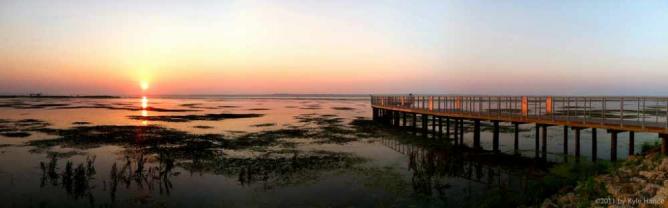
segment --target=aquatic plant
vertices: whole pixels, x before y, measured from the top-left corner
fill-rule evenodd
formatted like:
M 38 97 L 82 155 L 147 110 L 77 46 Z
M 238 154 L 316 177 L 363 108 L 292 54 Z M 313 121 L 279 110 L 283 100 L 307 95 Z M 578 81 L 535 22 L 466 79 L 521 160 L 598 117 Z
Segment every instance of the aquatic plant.
M 282 153 L 271 151 L 257 157 L 249 158 L 239 158 L 217 157 L 212 160 L 202 161 L 199 164 L 182 162 L 178 164 L 187 170 L 201 172 L 210 172 L 236 178 L 241 186 L 249 186 L 258 184 L 260 189 L 267 190 L 274 188 L 306 183 L 316 181 L 321 174 L 328 171 L 340 169 L 347 169 L 366 160 L 347 153 L 323 151 L 316 151 L 304 152 L 294 151 L 286 155 Z
M 46 127 L 50 125 L 49 123 L 44 121 L 33 119 L 12 120 L 8 120 L 2 119 L 4 120 L 0 120 L 0 135 L 8 137 L 27 137 L 31 135 L 30 131 L 35 131 Z
M 347 107 L 333 107 L 331 108 L 335 110 L 346 111 L 350 111 L 355 110 L 355 108 Z
M 264 108 L 251 108 L 247 110 L 254 111 L 265 111 L 270 110 L 272 109 Z
M 74 199 L 78 199 L 84 197 L 86 197 L 92 200 L 92 195 L 91 188 L 92 190 L 91 182 L 95 174 L 95 169 L 93 164 L 95 161 L 95 157 L 87 157 L 84 163 L 80 163 L 75 169 L 73 161 L 67 161 L 63 171 L 58 173 L 58 157 L 52 156 L 48 163 L 40 162 L 40 168 L 42 171 L 42 177 L 40 186 L 44 187 L 47 183 L 53 186 L 62 188 Z
M 267 127 L 274 126 L 277 124 L 275 123 L 258 123 L 260 124 L 255 124 L 251 126 L 253 127 Z
M 217 107 L 221 108 L 238 108 L 239 106 L 225 105 L 222 105 Z
M 78 121 L 76 122 L 71 123 L 74 125 L 87 125 L 92 124 L 90 122 L 80 121 Z
M 219 114 L 215 114 L 193 115 L 174 115 L 152 116 L 142 116 L 132 115 L 128 116 L 128 118 L 136 120 L 158 121 L 169 122 L 179 122 L 202 121 L 219 121 L 227 119 L 250 118 L 260 117 L 264 114 L 240 114 L 224 113 Z

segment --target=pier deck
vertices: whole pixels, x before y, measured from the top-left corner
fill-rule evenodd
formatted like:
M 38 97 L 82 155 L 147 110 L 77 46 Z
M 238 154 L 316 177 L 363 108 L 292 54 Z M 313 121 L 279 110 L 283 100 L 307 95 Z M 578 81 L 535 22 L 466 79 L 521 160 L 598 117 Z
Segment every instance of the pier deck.
M 596 129 L 606 129 L 611 135 L 611 160 L 616 160 L 617 134 L 624 132 L 629 133 L 629 154 L 633 154 L 634 132 L 646 132 L 657 133 L 662 140 L 661 149 L 663 153 L 668 152 L 668 97 L 601 97 L 523 96 L 435 96 L 371 96 L 371 102 L 374 120 L 382 120 L 394 125 L 410 126 L 428 131 L 431 122 L 433 132 L 443 133 L 443 119 L 446 120 L 446 137 L 450 139 L 450 120 L 454 120 L 455 144 L 463 144 L 463 120 L 469 120 L 474 122 L 474 147 L 479 149 L 480 141 L 480 121 L 491 121 L 494 126 L 493 137 L 494 151 L 498 151 L 498 144 L 499 122 L 506 122 L 513 123 L 515 127 L 515 148 L 517 152 L 518 124 L 536 124 L 536 157 L 540 157 L 539 153 L 542 148 L 542 157 L 546 155 L 546 126 L 564 126 L 564 153 L 568 154 L 568 130 L 575 131 L 576 157 L 579 157 L 580 130 L 585 129 L 592 129 L 594 133 L 592 137 L 594 144 L 596 139 Z M 592 146 L 592 154 L 596 155 L 596 145 Z M 412 125 L 406 122 L 407 117 L 411 118 Z M 542 129 L 542 147 L 539 135 Z M 417 121 L 421 121 L 421 125 L 417 126 Z

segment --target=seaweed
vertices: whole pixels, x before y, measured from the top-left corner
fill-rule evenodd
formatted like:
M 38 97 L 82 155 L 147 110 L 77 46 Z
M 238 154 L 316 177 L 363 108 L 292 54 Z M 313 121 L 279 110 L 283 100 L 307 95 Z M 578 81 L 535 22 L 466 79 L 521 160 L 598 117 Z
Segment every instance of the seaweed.
M 272 109 L 264 108 L 251 108 L 247 110 L 254 111 L 265 111 L 270 110 Z
M 129 148 L 138 148 L 148 152 L 152 152 L 169 151 L 184 158 L 190 158 L 205 155 L 214 155 L 219 153 L 221 149 L 241 149 L 253 147 L 258 147 L 284 144 L 288 143 L 279 141 L 278 138 L 300 137 L 306 133 L 301 130 L 286 129 L 245 134 L 236 138 L 227 139 L 221 134 L 191 134 L 186 132 L 154 125 L 142 126 L 127 126 L 103 125 L 101 126 L 79 126 L 68 129 L 50 129 L 51 133 L 60 137 L 53 139 L 28 141 L 27 145 L 34 147 L 33 152 L 41 152 L 50 148 L 56 146 L 84 149 L 94 148 L 107 145 L 114 145 Z
M 44 128 L 50 125 L 49 123 L 44 121 L 33 119 L 23 119 L 21 120 L 0 120 L 0 135 L 7 137 L 19 137 L 17 138 L 27 137 L 31 135 L 30 131 L 36 131 Z
M 193 163 L 180 163 L 179 165 L 188 170 L 202 172 L 210 172 L 231 177 L 235 177 L 242 186 L 249 186 L 257 184 L 261 184 L 262 190 L 270 190 L 274 188 L 307 183 L 317 181 L 320 175 L 326 171 L 338 169 L 347 169 L 352 167 L 365 161 L 366 160 L 348 153 L 344 153 L 324 151 L 313 151 L 307 152 L 290 151 L 286 152 L 269 152 L 258 157 L 254 158 L 235 158 L 219 157 L 212 160 L 202 162 L 197 164 Z
M 221 108 L 238 108 L 239 106 L 225 105 L 222 105 L 217 107 Z
M 161 121 L 166 122 L 179 122 L 202 121 L 219 121 L 227 119 L 250 118 L 260 117 L 264 114 L 240 114 L 224 113 L 219 114 L 215 114 L 195 115 L 174 115 L 152 116 L 146 116 L 130 115 L 128 118 L 136 120 Z
M 261 123 L 259 124 L 255 124 L 251 126 L 253 127 L 267 127 L 274 126 L 277 124 L 275 123 Z
M 349 111 L 356 110 L 355 108 L 347 107 L 332 107 L 332 109 L 336 110 L 345 111 Z
M 69 129 L 59 129 L 49 131 L 61 137 L 56 139 L 29 141 L 28 145 L 39 147 L 49 147 L 59 145 L 84 149 L 95 147 L 102 145 L 110 145 L 129 146 L 136 145 L 141 146 L 146 145 L 175 142 L 188 139 L 190 135 L 184 132 L 152 125 L 146 126 L 125 126 L 104 125 L 100 126 L 79 126 Z
M 187 103 L 185 104 L 181 104 L 180 106 L 184 107 L 188 107 L 194 109 L 218 109 L 218 107 L 210 107 L 200 106 L 204 104 L 202 103 Z
M 0 133 L 0 135 L 7 137 L 15 137 L 20 138 L 27 137 L 31 135 L 30 133 L 26 132 L 18 131 L 20 132 L 4 132 Z

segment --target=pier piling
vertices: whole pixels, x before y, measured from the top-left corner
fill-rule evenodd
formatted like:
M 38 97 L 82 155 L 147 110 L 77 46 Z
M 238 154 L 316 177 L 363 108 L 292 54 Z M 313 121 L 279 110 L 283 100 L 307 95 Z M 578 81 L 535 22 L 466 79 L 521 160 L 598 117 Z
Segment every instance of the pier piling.
M 415 133 L 417 130 L 417 115 L 418 114 L 414 113 L 412 115 L 412 128 Z
M 615 131 L 609 130 L 609 132 L 611 135 L 611 149 L 610 154 L 611 152 L 610 160 L 612 161 L 616 161 L 617 159 L 617 145 L 618 131 Z
M 519 154 L 519 123 L 513 123 L 514 127 L 514 154 Z
M 597 160 L 597 130 L 596 128 L 592 128 L 592 161 L 596 162 Z
M 450 137 L 450 122 L 451 122 L 449 117 L 446 117 L 446 139 L 448 139 L 449 141 Z
M 547 158 L 547 127 L 548 126 L 544 125 L 542 127 L 542 142 L 541 146 L 542 158 L 546 160 Z
M 629 133 L 629 140 L 628 155 L 631 156 L 629 155 L 633 155 L 635 154 L 634 152 L 634 148 L 635 132 L 631 131 Z
M 581 132 L 581 128 L 574 128 L 575 132 L 575 153 L 576 161 L 579 161 L 580 159 L 580 146 Z
M 443 135 L 443 121 L 442 117 L 438 117 L 438 133 L 440 139 Z
M 473 140 L 474 144 L 474 148 L 479 149 L 481 147 L 480 142 L 480 120 L 474 120 L 474 135 Z
M 661 151 L 665 156 L 668 152 L 668 134 L 660 134 L 659 137 L 660 137 L 662 142 L 661 143 Z
M 568 153 L 568 137 L 569 135 L 568 126 L 564 126 L 563 129 L 563 153 L 567 159 Z
M 454 144 L 458 145 L 459 143 L 459 121 L 458 119 L 454 119 L 454 140 L 455 140 Z
M 539 138 L 540 140 L 540 125 L 537 124 L 535 127 L 535 158 L 539 158 L 540 143 Z
M 464 127 L 464 120 L 462 119 L 460 119 L 460 144 L 462 144 L 463 146 L 464 142 L 464 132 L 465 134 Z
M 493 121 L 493 151 L 495 152 L 499 152 L 499 121 Z

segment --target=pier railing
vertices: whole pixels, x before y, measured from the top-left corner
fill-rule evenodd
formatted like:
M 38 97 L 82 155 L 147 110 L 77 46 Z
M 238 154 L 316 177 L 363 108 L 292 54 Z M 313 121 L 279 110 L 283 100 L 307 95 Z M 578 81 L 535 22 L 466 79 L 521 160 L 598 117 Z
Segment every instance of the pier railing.
M 371 96 L 372 106 L 390 108 L 399 110 L 446 115 L 465 116 L 469 118 L 494 119 L 520 122 L 524 121 L 551 124 L 566 124 L 576 126 L 599 126 L 621 130 L 642 130 L 650 132 L 668 133 L 668 97 L 592 97 L 570 96 L 433 96 Z

